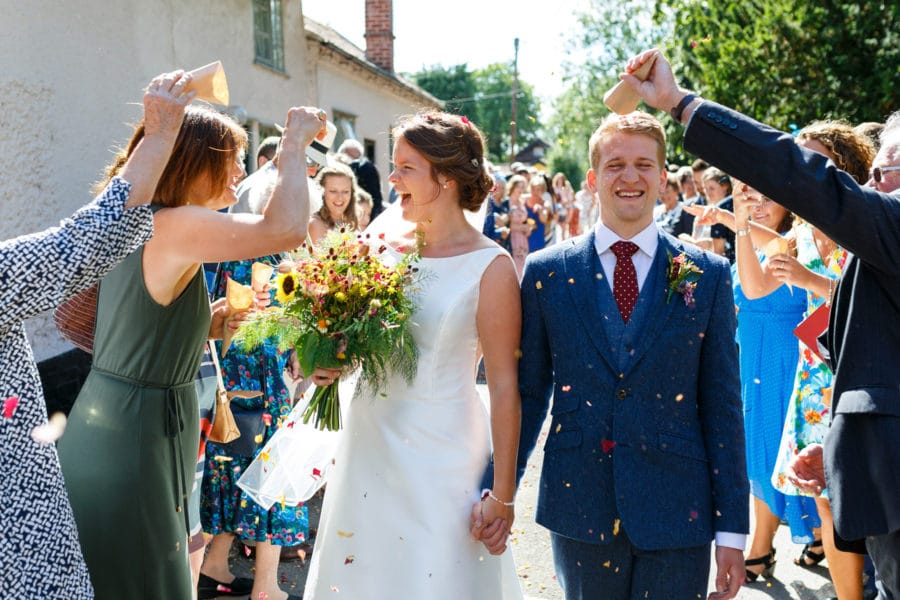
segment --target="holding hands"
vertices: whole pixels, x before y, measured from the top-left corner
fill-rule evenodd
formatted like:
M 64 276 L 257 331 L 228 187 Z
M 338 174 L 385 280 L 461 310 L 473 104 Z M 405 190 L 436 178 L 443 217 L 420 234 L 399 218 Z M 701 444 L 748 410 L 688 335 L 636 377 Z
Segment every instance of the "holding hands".
M 473 505 L 470 517 L 470 531 L 474 541 L 481 541 L 492 555 L 499 555 L 505 552 L 507 543 L 515 517 L 513 503 L 507 503 L 494 496 L 493 492 L 489 492 L 480 502 Z

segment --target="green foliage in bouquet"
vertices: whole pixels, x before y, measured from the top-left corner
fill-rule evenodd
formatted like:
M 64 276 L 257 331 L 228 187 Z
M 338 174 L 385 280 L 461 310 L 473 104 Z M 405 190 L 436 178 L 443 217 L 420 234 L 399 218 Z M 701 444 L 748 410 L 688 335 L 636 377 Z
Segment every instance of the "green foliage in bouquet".
M 304 245 L 295 256 L 295 261 L 280 268 L 276 280 L 276 298 L 280 304 L 254 314 L 236 332 L 234 343 L 245 351 L 261 346 L 268 338 L 276 338 L 280 350 L 295 348 L 304 377 L 309 377 L 317 367 L 361 369 L 361 383 L 376 392 L 383 390 L 389 374 L 398 374 L 411 382 L 416 373 L 418 353 L 410 331 L 411 317 L 416 307 L 413 297 L 419 271 L 414 265 L 416 253 L 405 254 L 397 264 L 389 264 L 372 253 L 366 236 L 345 228 L 330 231 L 316 246 Z M 321 429 L 337 430 L 341 427 L 338 383 L 316 389 L 304 416 L 304 422 L 315 416 L 315 425 Z M 376 246 L 379 255 L 386 248 Z

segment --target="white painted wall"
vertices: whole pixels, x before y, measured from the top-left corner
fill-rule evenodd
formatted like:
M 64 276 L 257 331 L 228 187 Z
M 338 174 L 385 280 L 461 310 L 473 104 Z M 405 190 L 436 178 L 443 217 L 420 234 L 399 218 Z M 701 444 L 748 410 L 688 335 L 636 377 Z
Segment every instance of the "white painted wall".
M 366 78 L 349 72 L 322 60 L 317 66 L 318 103 L 331 114 L 336 110 L 356 116 L 356 133 L 359 140 L 371 139 L 376 141 L 376 152 L 375 163 L 381 177 L 383 199 L 387 200 L 389 187 L 387 179 L 391 168 L 390 145 L 390 130 L 402 116 L 414 113 L 425 106 L 424 102 L 416 102 L 407 97 L 392 92 L 390 86 L 377 86 Z
M 180 67 L 191 68 L 219 59 L 223 62 L 229 82 L 232 105 L 242 105 L 250 116 L 269 122 L 283 122 L 290 105 L 314 103 L 316 94 L 311 90 L 300 0 L 284 0 L 285 76 L 254 64 L 252 7 L 248 0 L 118 0 L 111 2 L 96 0 L 31 0 L 27 2 L 0 0 L 0 162 L 7 170 L 0 182 L 0 240 L 50 227 L 91 199 L 88 191 L 118 147 L 129 140 L 132 123 L 139 119 L 143 86 L 158 73 Z M 58 336 L 47 314 L 27 324 L 38 361 L 69 348 Z
M 420 105 L 370 73 L 361 73 L 357 68 L 332 64 L 309 53 L 303 24 L 301 0 L 283 0 L 285 75 L 254 64 L 252 4 L 247 0 L 68 0 L 0 0 L 0 161 L 7 169 L 0 181 L 0 240 L 50 227 L 90 200 L 90 189 L 120 146 L 126 143 L 141 112 L 142 89 L 154 75 L 177 68 L 192 68 L 221 59 L 229 82 L 232 107 L 242 106 L 247 117 L 267 124 L 284 123 L 287 110 L 291 105 L 315 105 L 356 115 L 357 136 L 376 140 L 376 165 L 380 171 L 385 199 L 390 165 L 389 131 L 399 116 L 417 111 Z M 48 314 L 26 323 L 38 361 L 70 348 L 58 335 Z

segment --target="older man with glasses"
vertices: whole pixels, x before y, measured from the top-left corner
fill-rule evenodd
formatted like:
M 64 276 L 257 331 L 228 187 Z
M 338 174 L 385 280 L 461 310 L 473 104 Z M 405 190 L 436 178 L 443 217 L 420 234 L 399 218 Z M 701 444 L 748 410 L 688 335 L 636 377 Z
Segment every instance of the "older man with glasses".
M 900 111 L 897 111 L 889 121 L 887 126 L 882 134 L 882 146 L 874 160 L 867 185 L 885 193 L 892 193 L 900 189 L 900 150 Z M 890 134 L 893 130 L 893 140 L 888 140 L 885 134 Z

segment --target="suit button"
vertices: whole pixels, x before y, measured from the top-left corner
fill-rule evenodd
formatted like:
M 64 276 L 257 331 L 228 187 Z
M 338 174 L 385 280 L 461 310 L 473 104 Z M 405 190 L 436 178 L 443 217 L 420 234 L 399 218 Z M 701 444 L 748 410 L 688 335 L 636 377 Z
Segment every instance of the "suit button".
M 624 400 L 625 399 L 627 395 L 625 390 L 621 389 L 616 392 L 616 398 L 620 400 Z

